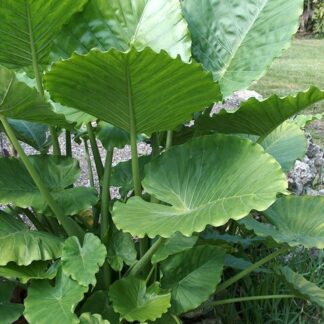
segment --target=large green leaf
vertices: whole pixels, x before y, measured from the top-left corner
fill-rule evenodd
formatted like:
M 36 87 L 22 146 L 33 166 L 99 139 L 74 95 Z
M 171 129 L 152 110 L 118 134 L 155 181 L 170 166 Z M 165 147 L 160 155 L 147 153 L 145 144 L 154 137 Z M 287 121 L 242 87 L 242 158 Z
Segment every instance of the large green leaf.
M 272 155 L 280 164 L 283 170 L 287 172 L 292 168 L 294 164 L 297 159 L 302 159 L 306 153 L 307 145 L 305 134 L 297 125 L 291 122 L 285 122 L 282 124 L 267 136 L 261 143 L 266 152 Z
M 216 289 L 217 284 L 220 282 L 223 269 L 225 251 L 213 246 L 205 246 L 203 245 L 170 257 L 160 265 L 163 275 L 161 282 L 161 286 L 167 289 L 171 289 L 172 305 L 171 311 L 177 315 L 196 308 L 206 300 Z
M 35 88 L 31 87 L 22 81 L 18 80 L 14 72 L 0 66 L 0 114 L 1 114 L 9 118 L 18 119 L 50 125 L 56 125 L 69 126 L 63 115 L 57 114 L 53 112 L 49 103 L 39 95 Z
M 2 282 L 2 280 L 0 280 L 0 324 L 6 324 L 13 323 L 23 314 L 24 306 L 20 304 L 15 304 L 10 302 L 11 297 L 16 286 L 16 284 L 11 282 Z
M 18 140 L 19 140 L 29 145 L 34 148 L 38 151 L 42 153 L 46 153 L 51 143 L 47 135 L 49 131 L 48 126 L 32 122 L 29 122 L 21 120 L 10 119 L 8 121 L 14 132 Z
M 238 0 L 199 0 L 184 0 L 183 5 L 184 15 L 188 22 L 193 44 L 192 50 L 194 58 L 203 64 L 205 68 L 213 72 L 215 80 L 219 80 L 224 96 L 230 95 L 233 91 L 247 88 L 253 81 L 261 77 L 266 69 L 273 59 L 281 54 L 282 50 L 287 48 L 290 44 L 292 36 L 297 32 L 299 25 L 299 18 L 303 10 L 303 0 L 249 0 L 244 1 Z
M 77 304 L 82 300 L 83 296 L 87 289 L 65 275 L 61 272 L 56 278 L 55 286 L 52 286 L 50 281 L 44 280 L 37 280 L 32 283 L 28 290 L 28 295 L 24 302 L 25 308 L 24 314 L 29 324 L 65 323 L 68 324 L 75 324 L 79 323 L 78 317 L 74 314 L 74 310 Z
M 50 234 L 37 231 L 32 231 L 26 227 L 23 223 L 16 220 L 10 215 L 0 212 L 0 245 L 1 249 L 0 258 L 0 265 L 3 266 L 10 262 L 14 262 L 19 265 L 26 266 L 37 260 L 49 260 L 57 258 L 61 256 L 62 248 L 62 241 L 58 237 L 50 235 Z
M 130 130 L 130 118 L 132 110 L 135 116 L 137 133 L 150 133 L 161 130 L 171 129 L 181 123 L 191 119 L 191 114 L 196 111 L 201 110 L 212 103 L 221 99 L 218 85 L 212 81 L 211 75 L 203 71 L 201 66 L 195 63 L 187 64 L 183 63 L 180 58 L 172 59 L 163 51 L 158 54 L 147 48 L 139 53 L 133 48 L 129 51 L 124 53 L 113 49 L 107 52 L 101 52 L 97 50 L 93 50 L 85 56 L 74 54 L 70 59 L 54 64 L 51 71 L 45 75 L 45 85 L 51 94 L 53 100 L 59 102 L 64 105 L 76 108 L 127 131 Z
M 87 0 L 67 0 L 63 1 L 51 0 L 1 0 L 0 5 L 0 64 L 15 68 L 19 68 L 29 66 L 33 64 L 48 63 L 48 58 L 52 45 L 54 39 L 62 27 L 70 18 L 74 13 L 81 9 Z
M 145 177 L 142 184 L 146 192 L 151 194 L 168 205 L 149 203 L 138 197 L 131 197 L 126 204 L 118 202 L 114 205 L 113 218 L 117 227 L 134 235 L 142 237 L 146 234 L 151 237 L 158 235 L 165 237 L 169 237 L 178 231 L 188 237 L 194 232 L 200 232 L 209 224 L 216 226 L 224 225 L 229 219 L 240 219 L 246 216 L 252 209 L 265 210 L 275 201 L 277 192 L 284 192 L 287 186 L 287 181 L 278 163 L 263 150 L 261 146 L 253 144 L 250 140 L 243 140 L 236 137 L 217 134 L 209 136 L 197 137 L 183 145 L 175 146 L 146 166 Z
M 286 266 L 287 267 L 280 267 L 279 271 L 295 292 L 302 297 L 307 299 L 311 302 L 318 305 L 320 307 L 324 308 L 324 290 L 320 288 L 315 284 L 307 280 L 300 274 L 296 273 Z
M 38 173 L 42 178 L 45 184 L 52 194 L 53 198 L 60 204 L 66 215 L 73 215 L 94 205 L 97 201 L 96 189 L 83 187 L 67 188 L 79 178 L 80 170 L 77 161 L 69 157 L 47 156 L 29 156 L 30 160 Z M 18 159 L 14 158 L 0 158 L 0 202 L 4 204 L 11 203 L 23 208 L 32 207 L 41 212 L 49 213 L 47 204 L 22 162 Z
M 179 0 L 90 0 L 83 12 L 76 15 L 64 29 L 56 41 L 56 53 L 64 57 L 69 57 L 71 53 L 75 50 L 79 53 L 86 53 L 92 48 L 96 47 L 102 50 L 107 50 L 114 48 L 123 51 L 127 50 L 131 44 L 137 49 L 141 50 L 145 47 L 149 46 L 155 51 L 165 50 L 173 57 L 180 55 L 184 61 L 188 61 L 191 56 L 191 41 L 186 22 L 183 17 Z
M 81 285 L 86 286 L 90 285 L 95 286 L 96 282 L 95 274 L 99 271 L 99 267 L 103 265 L 106 255 L 106 249 L 98 237 L 91 233 L 87 233 L 84 237 L 84 240 L 82 246 L 76 237 L 70 237 L 65 241 L 62 253 L 62 269 L 65 274 L 69 275 Z
M 121 271 L 124 265 L 124 263 L 130 266 L 136 262 L 137 258 L 137 253 L 134 240 L 129 233 L 124 233 L 121 231 L 117 230 L 115 226 L 111 226 L 108 238 L 107 251 L 107 259 L 111 267 L 116 271 Z
M 171 237 L 162 245 L 161 245 L 153 255 L 151 259 L 151 263 L 156 263 L 160 262 L 164 260 L 168 257 L 175 254 L 191 249 L 195 244 L 197 242 L 198 236 L 196 236 L 186 237 L 179 233 L 176 233 Z
M 107 320 L 105 320 L 100 316 L 102 315 L 97 314 L 83 313 L 80 317 L 80 324 L 109 324 L 111 323 Z
M 119 313 L 120 313 L 121 317 L 131 322 L 135 321 L 144 322 L 148 320 L 154 320 L 161 317 L 165 313 L 170 306 L 170 300 L 171 294 L 161 290 L 157 282 L 147 288 L 145 281 L 132 277 L 128 277 L 117 281 L 111 286 L 109 293 L 109 297 L 112 302 L 114 310 Z
M 56 276 L 58 265 L 58 263 L 54 263 L 51 267 L 48 268 L 48 262 L 40 261 L 36 261 L 27 266 L 18 266 L 15 262 L 10 262 L 5 266 L 0 266 L 0 276 L 9 279 L 19 279 L 22 283 L 26 283 L 32 279 L 52 279 Z
M 247 228 L 254 231 L 257 235 L 265 237 L 272 237 L 277 243 L 286 243 L 292 246 L 302 245 L 307 248 L 317 247 L 318 248 L 324 248 L 324 197 L 316 197 L 304 196 L 300 197 L 294 196 L 288 196 L 290 197 L 280 198 L 267 210 L 263 213 L 273 226 L 256 221 L 252 217 L 246 218 L 240 221 Z
M 275 95 L 260 101 L 254 98 L 252 98 L 242 103 L 239 109 L 233 113 L 234 112 L 226 112 L 224 109 L 212 117 L 204 116 L 198 120 L 197 124 L 199 129 L 204 130 L 214 130 L 223 133 L 238 133 L 251 134 L 263 136 L 268 134 L 289 118 L 311 105 L 319 101 L 324 99 L 324 92 L 315 87 L 310 87 L 307 91 L 298 93 L 294 96 L 288 96 L 281 98 Z

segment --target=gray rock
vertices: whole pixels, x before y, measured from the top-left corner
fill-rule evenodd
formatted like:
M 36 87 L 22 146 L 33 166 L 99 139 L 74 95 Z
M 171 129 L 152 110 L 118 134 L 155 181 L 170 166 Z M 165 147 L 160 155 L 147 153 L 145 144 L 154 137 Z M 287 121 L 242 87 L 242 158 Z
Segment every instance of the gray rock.
M 232 96 L 225 98 L 225 99 L 224 103 L 219 104 L 215 104 L 211 112 L 211 115 L 217 113 L 221 110 L 223 109 L 228 110 L 230 111 L 235 110 L 239 107 L 241 103 L 251 98 L 251 97 L 255 97 L 256 99 L 260 100 L 264 97 L 255 91 L 245 90 L 241 91 L 234 92 Z
M 311 135 L 307 133 L 307 149 L 305 157 L 302 161 L 296 161 L 293 169 L 289 172 L 288 177 L 289 189 L 298 195 L 307 194 L 307 195 L 316 196 L 323 195 L 322 190 L 318 190 L 314 187 L 314 183 L 321 188 L 323 184 L 323 176 L 322 172 L 324 165 L 324 159 L 323 150 L 318 145 L 314 144 Z

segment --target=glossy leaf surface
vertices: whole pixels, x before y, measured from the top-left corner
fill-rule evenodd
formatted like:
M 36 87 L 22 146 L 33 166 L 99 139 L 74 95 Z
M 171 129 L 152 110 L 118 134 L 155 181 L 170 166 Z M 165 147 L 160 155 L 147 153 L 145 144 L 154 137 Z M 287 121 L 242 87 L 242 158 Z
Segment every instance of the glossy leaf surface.
M 290 197 L 280 198 L 267 210 L 264 213 L 266 217 L 272 225 L 261 223 L 249 217 L 240 221 L 243 224 L 249 229 L 254 231 L 257 235 L 265 237 L 272 237 L 277 243 L 286 243 L 292 246 L 302 245 L 307 248 L 311 248 L 316 247 L 321 249 L 324 248 L 324 198 L 319 196 L 317 197 L 304 196 L 300 197 L 296 196 L 288 196 Z
M 171 311 L 177 315 L 196 308 L 205 301 L 216 289 L 217 284 L 220 282 L 223 268 L 225 252 L 214 246 L 198 246 L 190 250 L 172 256 L 162 263 L 161 268 L 163 275 L 161 282 L 162 288 L 171 289 L 172 303 Z
M 286 178 L 277 162 L 267 154 L 260 146 L 233 136 L 217 135 L 210 136 L 197 137 L 183 145 L 176 146 L 170 149 L 160 157 L 148 164 L 145 171 L 145 177 L 142 184 L 146 192 L 151 194 L 168 205 L 149 203 L 138 197 L 130 198 L 126 204 L 118 202 L 114 205 L 113 219 L 117 227 L 134 235 L 142 237 L 146 234 L 151 237 L 158 235 L 168 238 L 178 231 L 186 236 L 191 236 L 193 232 L 200 232 L 209 224 L 215 226 L 222 226 L 230 219 L 240 219 L 246 216 L 252 209 L 265 210 L 275 201 L 277 192 L 285 192 L 287 184 Z
M 102 52 L 95 50 L 84 56 L 74 54 L 70 59 L 54 64 L 51 71 L 45 75 L 45 86 L 49 91 L 53 100 L 67 106 L 76 108 L 129 132 L 131 122 L 130 117 L 133 110 L 135 117 L 137 133 L 150 133 L 161 130 L 171 129 L 181 123 L 190 120 L 193 112 L 201 110 L 220 99 L 220 94 L 218 85 L 212 81 L 211 75 L 204 71 L 201 66 L 195 63 L 185 64 L 179 58 L 171 59 L 165 51 L 158 54 L 147 48 L 139 53 L 133 48 L 128 52 L 124 53 L 113 49 L 107 52 Z
M 54 125 L 69 126 L 63 115 L 55 114 L 52 110 L 50 104 L 43 98 L 39 95 L 35 88 L 29 86 L 17 78 L 14 72 L 5 68 L 0 66 L 0 114 L 6 116 L 4 117 L 29 121 L 47 125 Z
M 40 280 L 34 281 L 28 290 L 28 295 L 24 302 L 25 306 L 25 310 L 24 315 L 30 324 L 62 323 L 76 324 L 80 322 L 74 312 L 76 306 L 82 299 L 87 288 L 81 286 L 75 281 L 66 276 L 61 272 L 56 278 L 55 286 L 52 286 L 50 281 L 44 280 Z
M 273 95 L 266 99 L 260 101 L 254 98 L 249 99 L 241 104 L 240 108 L 233 113 L 223 110 L 212 117 L 205 116 L 198 121 L 198 128 L 205 130 L 214 130 L 218 132 L 231 134 L 236 133 L 252 134 L 262 136 L 267 135 L 282 123 L 302 110 L 315 103 L 324 99 L 324 92 L 315 87 L 310 87 L 308 91 L 298 93 L 294 96 L 280 97 L 276 95 Z
M 98 237 L 91 233 L 87 233 L 84 237 L 84 240 L 82 246 L 76 237 L 70 237 L 65 241 L 62 252 L 62 269 L 65 274 L 69 275 L 81 285 L 86 287 L 89 285 L 95 286 L 96 282 L 95 274 L 99 271 L 99 267 L 103 265 L 106 255 L 106 249 Z
M 32 0 L 1 0 L 0 5 L 0 64 L 15 68 L 19 68 L 34 65 L 32 64 L 48 63 L 48 56 L 52 47 L 52 43 L 61 28 L 70 18 L 73 14 L 81 9 L 87 0 L 66 0 L 62 1 L 52 0 L 40 0 L 36 1 Z
M 273 59 L 281 54 L 282 50 L 289 46 L 293 35 L 297 32 L 299 25 L 299 17 L 303 11 L 303 0 L 288 0 L 284 2 L 280 0 L 247 0 L 243 3 L 239 0 L 230 0 L 226 1 L 218 0 L 184 0 L 183 5 L 184 12 L 192 37 L 193 45 L 192 50 L 194 58 L 198 61 L 203 63 L 206 69 L 213 72 L 215 80 L 219 80 L 224 96 L 230 95 L 233 91 L 247 88 L 253 81 L 260 78 Z
M 291 122 L 285 122 L 282 124 L 267 136 L 261 143 L 266 152 L 273 156 L 280 164 L 283 170 L 286 172 L 290 171 L 294 164 L 297 159 L 303 159 L 306 152 L 307 144 L 305 133 L 295 124 Z
M 186 22 L 183 17 L 179 1 L 175 0 L 90 0 L 86 6 L 83 12 L 76 15 L 69 24 L 65 27 L 56 41 L 56 54 L 66 58 L 75 50 L 79 53 L 86 53 L 94 47 L 104 50 L 115 48 L 121 51 L 125 51 L 131 45 L 140 50 L 148 46 L 158 53 L 161 50 L 166 50 L 172 58 L 180 55 L 183 61 L 188 61 L 191 56 L 191 41 Z
M 1 251 L 0 258 L 0 265 L 3 266 L 11 262 L 15 262 L 17 265 L 26 266 L 37 260 L 49 260 L 57 258 L 61 256 L 62 248 L 62 243 L 61 239 L 50 234 L 38 231 L 32 231 L 25 225 L 23 223 L 16 220 L 10 215 L 0 212 L 0 241 Z
M 19 279 L 23 283 L 27 283 L 29 280 L 34 279 L 42 280 L 43 279 L 52 279 L 56 276 L 57 270 L 57 264 L 53 264 L 50 268 L 48 262 L 40 261 L 34 261 L 30 265 L 26 266 L 18 266 L 16 263 L 12 262 L 9 263 L 5 266 L 0 267 L 0 276 L 9 279 Z
M 156 319 L 161 317 L 165 313 L 170 306 L 170 293 L 162 291 L 158 283 L 155 283 L 147 289 L 145 281 L 132 277 L 128 277 L 117 281 L 111 286 L 109 293 L 110 300 L 112 301 L 113 307 L 116 312 L 120 313 L 121 317 L 131 322 L 135 321 L 144 322 L 148 320 L 154 321 Z

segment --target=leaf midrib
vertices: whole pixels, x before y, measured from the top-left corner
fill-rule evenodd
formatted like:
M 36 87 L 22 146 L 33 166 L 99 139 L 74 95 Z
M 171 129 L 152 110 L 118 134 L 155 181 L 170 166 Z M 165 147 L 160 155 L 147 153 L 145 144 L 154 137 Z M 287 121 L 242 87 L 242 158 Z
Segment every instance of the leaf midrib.
M 236 48 L 233 52 L 227 64 L 223 67 L 221 72 L 220 75 L 219 80 L 223 79 L 228 71 L 228 69 L 230 66 L 240 48 L 241 48 L 244 41 L 246 37 L 253 27 L 255 23 L 259 17 L 261 13 L 265 7 L 268 3 L 268 0 L 264 0 L 264 2 L 262 6 L 259 9 L 257 13 L 249 26 L 241 38 Z

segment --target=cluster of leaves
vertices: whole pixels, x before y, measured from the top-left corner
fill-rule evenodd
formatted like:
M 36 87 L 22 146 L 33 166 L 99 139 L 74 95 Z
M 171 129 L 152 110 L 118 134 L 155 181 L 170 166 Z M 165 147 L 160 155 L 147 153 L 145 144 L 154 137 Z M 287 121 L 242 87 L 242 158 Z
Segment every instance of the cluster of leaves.
M 251 98 L 234 111 L 223 111 L 211 117 L 212 106 L 234 91 L 246 88 L 263 74 L 266 68 L 289 44 L 298 27 L 303 1 L 289 0 L 240 1 L 116 0 L 2 0 L 0 4 L 0 119 L 2 127 L 19 157 L 0 157 L 0 203 L 7 206 L 0 214 L 0 322 L 11 323 L 22 315 L 30 323 L 117 323 L 122 320 L 132 322 L 178 323 L 181 316 L 197 307 L 273 258 L 301 244 L 306 248 L 324 248 L 324 202 L 322 197 L 293 197 L 287 190 L 287 173 L 296 160 L 305 154 L 306 142 L 302 128 L 308 120 L 290 119 L 309 105 L 324 99 L 324 92 L 315 87 L 283 99 L 275 95 L 261 101 Z M 282 297 L 300 297 L 324 307 L 324 291 L 287 267 L 268 269 L 285 280 L 293 293 Z M 87 161 L 95 164 L 99 185 L 95 186 L 91 166 L 89 170 L 90 187 L 79 187 L 75 184 L 80 175 L 78 163 L 71 155 L 71 133 L 78 142 L 84 141 Z M 273 253 L 254 264 L 242 257 L 250 244 L 275 248 Z M 113 150 L 131 144 L 132 160 L 112 167 Z M 137 142 L 140 137 L 152 145 L 152 155 L 138 159 Z M 25 142 L 37 150 L 39 155 L 27 156 L 18 140 Z M 66 134 L 66 157 L 62 154 L 57 136 L 63 130 Z M 101 141 L 107 153 L 105 163 L 100 158 L 96 138 Z M 111 199 L 109 189 L 111 185 L 119 187 L 121 199 Z M 210 307 L 244 300 L 232 298 L 208 303 Z M 17 291 L 23 296 L 18 303 L 11 302 Z M 228 269 L 242 270 L 228 279 Z M 94 160 L 88 155 L 90 142 Z M 53 154 L 47 154 L 53 145 Z M 186 126 L 191 119 L 194 125 Z

